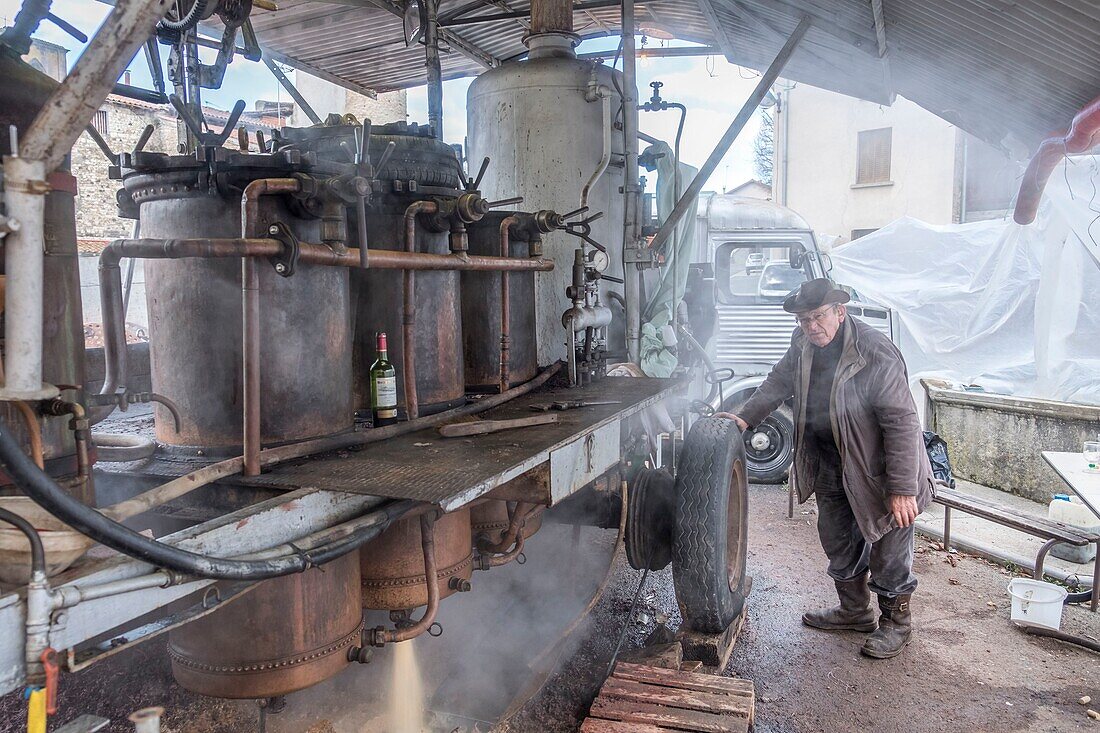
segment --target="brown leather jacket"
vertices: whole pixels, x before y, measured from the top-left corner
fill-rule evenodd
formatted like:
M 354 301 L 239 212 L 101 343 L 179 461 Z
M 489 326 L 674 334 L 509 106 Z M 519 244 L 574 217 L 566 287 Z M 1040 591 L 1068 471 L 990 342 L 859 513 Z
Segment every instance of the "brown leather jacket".
M 896 526 L 887 504 L 888 494 L 916 496 L 918 510 L 923 512 L 933 496 L 933 476 L 924 443 L 918 414 L 910 391 L 906 367 L 899 349 L 883 334 L 850 316 L 843 331 L 844 345 L 832 387 L 832 429 L 841 453 L 844 487 L 864 538 L 872 543 Z M 794 397 L 795 435 L 795 454 L 790 478 L 802 503 L 814 492 L 818 457 L 804 448 L 805 410 L 813 353 L 813 345 L 796 328 L 789 349 L 738 414 L 751 426 L 760 422 L 786 399 Z

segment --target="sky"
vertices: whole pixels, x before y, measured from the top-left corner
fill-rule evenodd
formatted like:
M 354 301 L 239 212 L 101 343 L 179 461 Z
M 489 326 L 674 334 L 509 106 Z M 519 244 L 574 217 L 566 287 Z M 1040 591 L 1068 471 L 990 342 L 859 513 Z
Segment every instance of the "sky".
M 638 59 L 639 99 L 645 101 L 650 95 L 649 82 L 657 80 L 663 82 L 662 95 L 666 100 L 680 102 L 688 107 L 681 155 L 683 162 L 700 167 L 758 81 L 758 72 L 729 64 L 720 56 L 682 58 Z M 216 90 L 203 90 L 205 104 L 229 110 L 240 97 L 251 108 L 257 99 L 284 100 L 287 96 L 265 66 L 238 57 L 227 71 L 223 88 Z M 754 177 L 752 143 L 759 125 L 757 112 L 704 187 L 709 191 L 733 188 Z M 444 82 L 444 120 L 445 136 L 448 142 L 463 142 L 465 135 L 465 98 L 472 77 Z M 90 36 L 109 11 L 109 6 L 90 0 L 53 0 L 52 11 Z M 640 112 L 640 130 L 673 143 L 679 113 L 669 111 L 657 113 Z M 81 43 L 48 22 L 44 22 L 35 37 L 69 48 L 69 65 L 74 63 L 83 47 Z M 408 90 L 409 121 L 427 122 L 426 97 L 423 86 Z M 143 53 L 131 63 L 131 83 L 147 88 L 152 85 Z M 619 39 L 610 37 L 585 41 L 578 47 L 580 52 L 607 50 L 611 59 Z M 10 24 L 21 4 L 20 0 L 0 0 L 0 26 Z M 199 49 L 204 62 L 212 62 L 216 54 L 212 49 Z M 649 47 L 660 45 L 661 41 L 649 40 Z M 162 60 L 167 58 L 166 48 L 162 46 Z

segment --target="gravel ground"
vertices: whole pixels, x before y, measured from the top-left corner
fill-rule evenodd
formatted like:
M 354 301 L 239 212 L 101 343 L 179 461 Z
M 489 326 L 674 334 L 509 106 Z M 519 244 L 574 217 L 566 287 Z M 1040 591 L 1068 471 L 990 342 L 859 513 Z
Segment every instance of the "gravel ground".
M 755 578 L 748 619 L 725 674 L 754 680 L 757 690 L 756 730 L 760 733 L 809 733 L 814 731 L 1047 731 L 1100 730 L 1100 723 L 1088 719 L 1077 699 L 1088 694 L 1100 702 L 1100 666 L 1094 653 L 1024 635 L 1009 624 L 1008 572 L 977 558 L 953 554 L 954 563 L 931 543 L 918 539 L 917 570 L 921 584 L 914 599 L 915 640 L 899 659 L 873 662 L 857 654 L 863 635 L 855 633 L 820 633 L 799 624 L 802 610 L 835 601 L 816 536 L 812 504 L 787 519 L 783 487 L 752 487 L 750 504 L 750 573 Z M 553 668 L 548 677 L 531 671 L 531 659 L 558 637 L 588 599 L 605 572 L 613 533 L 585 530 L 579 539 L 569 529 L 547 526 L 531 542 L 526 567 L 510 566 L 475 578 L 479 592 L 449 599 L 441 610 L 445 634 L 417 647 L 429 709 L 455 714 L 436 716 L 433 731 L 475 730 L 473 721 L 497 720 L 516 696 L 527 701 L 492 729 L 496 733 L 571 733 L 577 730 L 600 684 L 641 575 L 619 559 L 600 601 L 562 647 L 545 655 L 536 669 Z M 108 730 L 126 732 L 125 713 L 147 704 L 167 707 L 164 733 L 219 733 L 258 730 L 256 708 L 250 703 L 201 699 L 174 685 L 160 638 L 62 680 L 60 723 L 81 713 L 98 713 L 116 721 Z M 391 671 L 385 649 L 366 667 L 355 667 L 308 691 L 291 696 L 285 713 L 269 718 L 269 733 L 372 733 L 387 730 L 385 705 Z M 640 647 L 658 619 L 679 623 L 670 571 L 651 573 L 640 604 L 647 618 L 629 623 L 624 649 Z M 1083 608 L 1067 607 L 1062 629 L 1100 638 L 1100 616 Z M 22 702 L 17 693 L 0 698 L 0 733 L 22 731 Z M 482 733 L 491 727 L 483 722 L 475 724 Z

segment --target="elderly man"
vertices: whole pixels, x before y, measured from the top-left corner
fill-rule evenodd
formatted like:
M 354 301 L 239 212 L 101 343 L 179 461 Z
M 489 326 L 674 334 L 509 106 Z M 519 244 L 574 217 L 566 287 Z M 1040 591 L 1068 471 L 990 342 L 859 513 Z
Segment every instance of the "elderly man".
M 902 355 L 887 337 L 862 322 L 847 317 L 848 294 L 823 277 L 803 283 L 784 300 L 783 309 L 794 314 L 798 325 L 788 351 L 737 415 L 718 413 L 737 422 L 743 431 L 758 423 L 788 398 L 794 397 L 796 451 L 790 479 L 802 502 L 817 493 L 819 535 L 840 600 L 838 607 L 804 613 L 802 622 L 817 629 L 872 631 L 860 651 L 874 659 L 898 656 L 911 638 L 910 598 L 918 582 L 912 570 L 914 552 L 914 520 L 932 499 L 932 474 Z M 880 615 L 877 623 L 870 602 L 870 591 L 877 593 Z

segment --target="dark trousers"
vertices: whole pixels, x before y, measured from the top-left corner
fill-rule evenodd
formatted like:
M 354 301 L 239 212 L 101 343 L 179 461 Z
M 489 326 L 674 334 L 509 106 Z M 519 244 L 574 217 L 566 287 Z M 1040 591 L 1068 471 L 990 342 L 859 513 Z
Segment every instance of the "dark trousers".
M 828 573 L 834 580 L 842 581 L 854 579 L 870 571 L 870 590 L 876 594 L 893 598 L 899 595 L 912 593 L 917 585 L 917 579 L 912 570 L 914 555 L 914 527 L 895 528 L 873 543 L 866 541 L 857 523 L 842 482 L 839 470 L 826 467 L 819 474 L 815 483 L 818 511 L 818 531 L 822 546 L 829 560 Z

